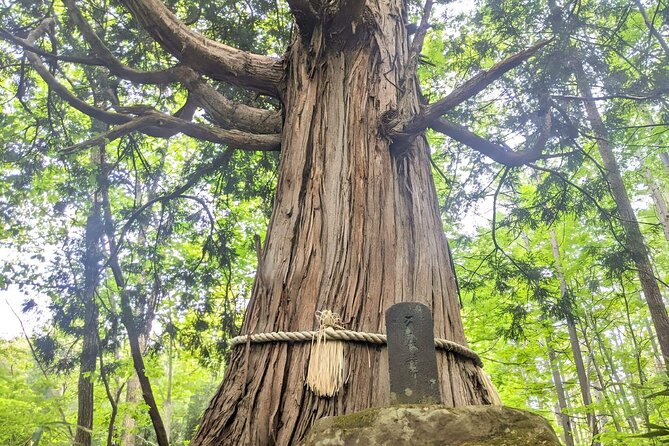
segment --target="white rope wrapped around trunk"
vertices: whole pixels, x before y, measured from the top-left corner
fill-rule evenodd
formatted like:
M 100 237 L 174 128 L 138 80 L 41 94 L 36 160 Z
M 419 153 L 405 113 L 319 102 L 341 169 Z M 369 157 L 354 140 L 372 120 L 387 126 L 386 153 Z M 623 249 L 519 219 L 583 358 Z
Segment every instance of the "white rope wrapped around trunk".
M 273 332 L 236 336 L 230 342 L 231 348 L 248 343 L 291 342 L 310 342 L 314 340 L 320 331 L 302 331 L 288 332 L 279 331 Z M 332 327 L 328 327 L 324 329 L 324 334 L 327 340 L 333 340 L 364 343 L 376 345 L 385 345 L 387 342 L 387 338 L 384 334 L 360 332 L 342 329 L 336 329 Z M 453 353 L 472 361 L 479 367 L 483 367 L 482 359 L 472 350 L 455 342 L 441 338 L 434 339 L 436 349 Z
M 320 397 L 333 397 L 344 384 L 344 342 L 355 342 L 376 345 L 387 345 L 387 335 L 347 330 L 343 328 L 339 316 L 328 310 L 316 313 L 320 328 L 316 331 L 273 332 L 244 335 L 235 337 L 230 341 L 231 348 L 251 343 L 288 342 L 311 342 L 312 346 L 306 381 L 310 390 Z M 493 404 L 499 404 L 499 398 L 490 379 L 481 368 L 483 364 L 479 356 L 472 350 L 464 346 L 449 340 L 438 338 L 434 338 L 435 348 L 452 353 L 471 361 L 480 368 L 476 371 L 484 387 L 488 390 Z

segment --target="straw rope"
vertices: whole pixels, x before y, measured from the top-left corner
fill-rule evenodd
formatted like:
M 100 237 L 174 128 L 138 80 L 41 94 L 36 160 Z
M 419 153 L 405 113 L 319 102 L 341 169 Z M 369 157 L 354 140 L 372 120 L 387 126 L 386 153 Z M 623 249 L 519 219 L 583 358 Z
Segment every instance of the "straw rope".
M 320 334 L 329 340 L 366 343 L 376 345 L 383 345 L 387 344 L 387 339 L 386 335 L 341 329 L 336 329 L 332 327 L 327 327 L 322 330 L 316 331 L 305 331 L 285 332 L 281 331 L 238 336 L 233 338 L 230 343 L 231 348 L 248 343 L 291 342 L 311 342 Z M 477 353 L 470 349 L 453 341 L 435 337 L 434 342 L 437 349 L 453 353 L 470 360 L 480 367 L 483 367 L 483 363 Z

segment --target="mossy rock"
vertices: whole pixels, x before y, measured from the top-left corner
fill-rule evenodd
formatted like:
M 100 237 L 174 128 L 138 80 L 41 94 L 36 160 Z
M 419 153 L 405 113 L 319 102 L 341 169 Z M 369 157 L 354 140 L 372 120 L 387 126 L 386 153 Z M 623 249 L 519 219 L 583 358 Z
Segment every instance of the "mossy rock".
M 387 407 L 368 409 L 360 412 L 334 417 L 328 417 L 317 421 L 300 446 L 339 446 L 360 445 L 369 446 L 402 445 L 439 446 L 560 446 L 560 442 L 552 428 L 544 418 L 525 411 L 499 406 L 471 406 L 452 408 L 439 405 L 400 405 Z

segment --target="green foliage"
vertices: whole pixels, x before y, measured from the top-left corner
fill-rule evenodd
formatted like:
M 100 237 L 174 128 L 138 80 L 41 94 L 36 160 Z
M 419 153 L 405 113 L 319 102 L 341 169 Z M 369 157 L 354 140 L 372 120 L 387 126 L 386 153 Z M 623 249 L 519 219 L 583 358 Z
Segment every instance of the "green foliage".
M 666 376 L 659 362 L 655 339 L 625 236 L 568 61 L 576 57 L 586 69 L 660 280 L 669 282 L 669 250 L 648 190 L 653 180 L 667 197 L 669 173 L 658 158 L 669 149 L 667 94 L 669 57 L 650 33 L 634 3 L 619 0 L 553 2 L 489 0 L 467 8 L 440 1 L 425 43 L 419 72 L 425 101 L 434 102 L 481 70 L 543 38 L 554 39 L 544 50 L 447 116 L 511 150 L 524 148 L 535 139 L 540 115 L 548 109 L 554 125 L 542 159 L 521 168 L 500 167 L 476 151 L 430 131 L 433 168 L 445 230 L 452 240 L 467 336 L 473 348 L 481 354 L 505 404 L 530 409 L 556 423 L 552 365 L 558 369 L 564 381 L 571 415 L 585 445 L 590 440 L 584 415 L 597 414 L 603 444 L 648 445 L 668 437 Z M 119 400 L 113 439 L 120 440 L 124 416 L 137 420 L 133 433 L 151 442 L 153 435 L 144 404 L 126 401 L 125 389 L 133 374 L 126 333 L 120 320 L 120 289 L 108 267 L 109 240 L 103 240 L 100 257 L 86 260 L 85 230 L 105 184 L 108 189 L 112 229 L 120 245 L 119 261 L 136 323 L 145 338 L 147 368 L 159 405 L 171 426 L 173 444 L 187 444 L 224 368 L 229 338 L 237 333 L 253 284 L 258 252 L 271 211 L 278 155 L 242 152 L 176 135 L 167 142 L 133 134 L 91 150 L 65 156 L 59 150 L 99 134 L 104 126 L 73 110 L 50 90 L 9 41 L 0 41 L 0 163 L 0 249 L 11 254 L 1 260 L 0 287 L 14 286 L 30 295 L 22 308 L 29 318 L 43 321 L 28 344 L 22 340 L 0 342 L 0 444 L 25 444 L 32 438 L 44 445 L 70 444 L 76 416 L 76 388 L 83 336 L 94 336 L 99 347 L 97 369 L 90 374 L 95 386 L 94 441 L 104 444 L 112 412 L 106 391 Z M 250 51 L 280 55 L 290 40 L 291 20 L 286 2 L 217 0 L 197 3 L 171 0 L 166 3 L 193 28 L 211 38 Z M 125 103 L 139 102 L 172 113 L 184 104 L 188 93 L 180 87 L 135 86 L 96 67 L 61 64 L 57 75 L 69 81 L 76 96 L 109 108 L 114 94 Z M 82 2 L 82 11 L 124 64 L 143 70 L 161 69 L 174 62 L 145 33 L 136 31 L 129 13 L 118 3 Z M 41 17 L 56 14 L 62 22 L 39 46 L 70 56 L 86 56 L 89 51 L 74 26 L 61 4 L 21 0 L 0 5 L 3 27 L 25 37 Z M 574 322 L 595 400 L 588 408 L 582 404 L 567 324 Z M 100 280 L 94 292 L 98 316 L 96 332 L 84 332 L 86 263 L 94 265 Z M 252 105 L 275 109 L 277 102 L 230 86 L 217 86 L 227 97 Z M 643 2 L 661 33 L 667 35 L 669 4 Z M 566 285 L 562 291 L 550 240 L 551 231 L 556 231 Z M 423 2 L 410 1 L 410 17 L 419 19 Z M 556 364 L 549 363 L 549 350 L 556 352 Z

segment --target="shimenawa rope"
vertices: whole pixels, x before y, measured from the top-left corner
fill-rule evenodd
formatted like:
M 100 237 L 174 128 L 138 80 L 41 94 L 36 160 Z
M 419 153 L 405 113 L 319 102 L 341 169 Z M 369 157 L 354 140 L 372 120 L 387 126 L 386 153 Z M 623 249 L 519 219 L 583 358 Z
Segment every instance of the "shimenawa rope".
M 344 342 L 357 342 L 375 345 L 384 345 L 388 342 L 386 335 L 348 330 L 342 328 L 339 316 L 329 310 L 316 313 L 319 324 L 319 331 L 305 331 L 285 332 L 281 331 L 238 336 L 231 340 L 231 348 L 248 343 L 291 342 L 312 342 L 312 347 L 306 380 L 308 386 L 312 392 L 321 397 L 330 397 L 335 395 L 344 384 Z M 491 395 L 494 404 L 499 404 L 499 398 L 490 379 L 481 369 L 483 364 L 479 356 L 472 350 L 455 342 L 440 338 L 434 338 L 435 348 L 456 354 L 473 362 L 479 367 L 478 373 L 483 384 Z
M 336 329 L 331 327 L 327 327 L 323 330 L 313 331 L 305 331 L 285 332 L 281 331 L 238 336 L 233 338 L 230 342 L 231 348 L 248 342 L 255 343 L 282 342 L 312 342 L 320 332 L 328 340 L 334 340 L 365 343 L 377 345 L 385 345 L 387 342 L 387 337 L 383 334 L 360 332 L 343 329 Z M 452 341 L 441 338 L 435 338 L 435 347 L 440 350 L 451 352 L 470 360 L 480 367 L 483 366 L 482 360 L 473 350 Z

